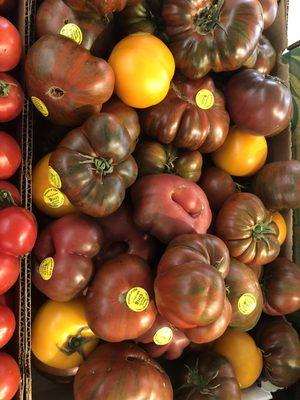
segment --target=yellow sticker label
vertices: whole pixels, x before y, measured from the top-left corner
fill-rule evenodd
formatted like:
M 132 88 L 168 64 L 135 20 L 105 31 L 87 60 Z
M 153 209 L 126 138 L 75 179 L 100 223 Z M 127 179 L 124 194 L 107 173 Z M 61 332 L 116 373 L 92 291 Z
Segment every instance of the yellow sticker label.
M 49 112 L 44 102 L 38 98 L 34 96 L 31 97 L 32 102 L 36 108 L 43 116 L 47 117 L 49 114 Z
M 133 311 L 137 312 L 141 312 L 145 310 L 148 306 L 150 302 L 149 296 L 146 290 L 140 287 L 134 287 L 127 292 L 126 297 L 126 303 L 129 308 Z
M 214 104 L 214 96 L 213 94 L 210 90 L 206 89 L 201 89 L 197 94 L 195 100 L 198 107 L 202 109 L 207 110 L 211 108 Z
M 71 39 L 77 43 L 79 45 L 82 43 L 83 39 L 83 35 L 81 30 L 78 25 L 71 23 L 67 23 L 69 24 L 64 25 L 60 31 L 60 34 Z
M 169 344 L 172 341 L 173 337 L 173 332 L 171 328 L 169 327 L 163 327 L 157 331 L 153 338 L 153 341 L 155 344 L 160 346 Z
M 249 293 L 245 293 L 239 298 L 238 303 L 238 308 L 240 312 L 244 315 L 248 315 L 252 313 L 255 309 L 257 305 L 257 300 L 255 296 L 253 294 Z
M 64 203 L 64 196 L 62 192 L 59 189 L 55 188 L 49 188 L 45 190 L 43 196 L 45 202 L 49 207 L 54 208 L 60 208 Z
M 59 175 L 50 165 L 48 168 L 48 179 L 50 184 L 56 188 L 60 189 L 62 186 L 61 180 Z
M 54 260 L 52 257 L 48 257 L 43 260 L 39 266 L 39 273 L 43 280 L 50 280 L 52 276 L 54 268 L 55 262 L 54 264 Z

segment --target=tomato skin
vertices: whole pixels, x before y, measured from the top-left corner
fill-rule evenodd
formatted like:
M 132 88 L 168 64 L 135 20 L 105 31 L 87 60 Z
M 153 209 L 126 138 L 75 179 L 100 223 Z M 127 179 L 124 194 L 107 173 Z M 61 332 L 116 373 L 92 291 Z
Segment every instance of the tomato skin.
M 278 0 L 259 0 L 259 1 L 261 4 L 263 9 L 264 29 L 266 29 L 272 25 L 277 15 L 278 7 Z
M 5 190 L 9 191 L 16 205 L 20 205 L 21 200 L 21 196 L 19 191 L 14 185 L 7 181 L 0 180 L 0 192 L 1 190 Z
M 18 365 L 14 359 L 8 354 L 4 352 L 0 352 L 0 396 L 1 400 L 11 400 L 14 396 L 19 388 L 21 376 L 20 375 L 20 371 Z
M 136 108 L 144 108 L 152 106 L 162 101 L 166 96 L 168 92 L 171 80 L 175 71 L 175 63 L 172 54 L 165 44 L 159 39 L 147 33 L 137 33 L 139 34 L 130 35 L 120 41 L 114 48 L 109 58 L 109 62 L 115 73 L 116 82 L 115 83 L 115 91 L 118 97 L 125 103 Z M 152 54 L 156 54 L 154 60 Z
M 7 179 L 11 177 L 15 173 L 19 166 L 22 158 L 20 146 L 13 137 L 2 131 L 0 131 L 0 141 L 1 145 L 0 150 L 0 179 Z
M 8 122 L 14 120 L 21 112 L 23 107 L 24 99 L 24 94 L 19 82 L 7 74 L 3 73 L 0 73 L 0 122 Z
M 20 60 L 22 52 L 22 43 L 20 34 L 13 24 L 12 24 L 5 18 L 0 16 L 0 72 L 4 72 L 9 71 L 16 67 Z
M 20 263 L 18 258 L 12 255 L 10 255 L 0 252 L 0 295 L 1 295 L 7 292 L 16 282 L 18 278 L 20 270 Z
M 273 222 L 277 225 L 279 231 L 278 238 L 279 244 L 282 245 L 285 241 L 287 234 L 287 226 L 285 221 L 282 215 L 278 212 L 273 212 L 275 213 L 271 213 L 272 218 Z
M 9 342 L 13 335 L 15 330 L 16 324 L 15 316 L 10 308 L 4 305 L 0 304 L 0 349 L 6 345 Z
M 37 236 L 37 223 L 33 214 L 29 211 L 20 207 L 12 207 L 6 208 L 0 211 L 0 252 L 1 252 L 18 257 L 24 255 L 32 250 Z

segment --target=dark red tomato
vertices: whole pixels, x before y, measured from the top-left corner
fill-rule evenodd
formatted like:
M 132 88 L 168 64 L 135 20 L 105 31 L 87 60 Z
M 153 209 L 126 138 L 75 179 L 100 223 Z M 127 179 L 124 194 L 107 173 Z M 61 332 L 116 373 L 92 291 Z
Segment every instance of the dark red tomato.
M 7 179 L 11 177 L 16 171 L 20 165 L 22 157 L 21 150 L 19 145 L 13 137 L 2 131 L 0 131 L 0 145 L 1 143 L 0 150 L 0 179 Z
M 20 205 L 21 199 L 20 193 L 19 191 L 14 185 L 7 181 L 0 180 L 0 208 L 2 208 L 2 203 L 7 201 L 8 197 L 10 201 L 10 197 L 12 198 L 15 203 L 15 204 Z M 1 155 L 0 156 L 0 164 L 1 162 Z M 0 133 L 0 138 L 1 136 L 1 131 Z M 1 153 L 1 149 L 0 152 Z
M 14 119 L 21 113 L 23 106 L 24 100 L 24 96 L 23 91 L 19 83 L 13 78 L 7 74 L 3 73 L 0 73 L 0 122 L 8 122 Z
M 4 294 L 5 293 L 14 285 L 18 278 L 19 274 L 19 269 L 20 267 L 19 260 L 17 257 L 0 252 L 0 295 Z
M 16 206 L 7 208 L 0 211 L 0 252 L 18 257 L 24 255 L 32 250 L 37 236 L 37 224 L 34 215 L 28 210 Z
M 7 306 L 0 304 L 0 349 L 6 345 L 9 342 L 13 335 L 16 326 L 16 322 L 15 317 L 11 309 Z
M 11 400 L 14 396 L 19 388 L 21 376 L 20 378 L 20 371 L 17 363 L 11 356 L 4 352 L 0 352 L 0 400 Z
M 0 15 L 6 15 L 10 13 L 15 8 L 16 2 L 15 0 L 0 0 Z
M 259 1 L 261 4 L 263 9 L 264 29 L 266 29 L 273 24 L 274 21 L 277 15 L 278 7 L 278 0 L 259 0 Z
M 9 71 L 16 67 L 20 60 L 22 52 L 22 43 L 20 34 L 13 24 L 12 24 L 5 18 L 0 16 L 0 71 L 3 72 Z

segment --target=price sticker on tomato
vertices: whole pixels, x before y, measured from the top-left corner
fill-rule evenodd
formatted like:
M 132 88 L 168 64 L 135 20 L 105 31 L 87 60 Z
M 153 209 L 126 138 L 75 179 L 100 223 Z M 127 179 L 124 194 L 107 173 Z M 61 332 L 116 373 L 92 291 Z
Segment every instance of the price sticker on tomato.
M 132 311 L 139 312 L 146 310 L 149 305 L 149 301 L 150 303 L 148 292 L 144 289 L 140 287 L 134 287 L 127 292 L 126 299 L 126 303 L 127 305 Z
M 238 308 L 240 312 L 244 315 L 248 315 L 250 314 L 255 310 L 257 303 L 256 297 L 252 294 L 250 293 L 244 293 L 239 299 L 238 304 Z

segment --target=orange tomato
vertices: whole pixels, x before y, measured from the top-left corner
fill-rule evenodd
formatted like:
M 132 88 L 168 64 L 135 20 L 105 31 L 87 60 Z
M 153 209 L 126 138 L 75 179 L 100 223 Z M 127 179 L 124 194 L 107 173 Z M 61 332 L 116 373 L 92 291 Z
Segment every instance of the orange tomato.
M 44 213 L 51 217 L 58 218 L 70 213 L 77 211 L 75 207 L 71 204 L 67 197 L 59 189 L 60 185 L 54 170 L 52 172 L 52 184 L 50 183 L 49 178 L 49 164 L 50 154 L 45 156 L 38 162 L 33 171 L 33 201 L 37 208 Z
M 232 127 L 229 131 L 228 135 L 223 145 L 215 152 L 211 155 L 216 166 L 234 176 L 250 176 L 254 174 L 265 164 L 268 151 L 267 142 L 264 136 L 253 136 L 247 132 L 236 127 Z
M 115 91 L 118 97 L 125 103 L 133 107 L 140 108 L 145 108 L 157 104 L 163 100 L 168 92 L 171 81 L 175 71 L 175 62 L 172 54 L 166 45 L 159 39 L 152 35 L 145 33 L 138 33 L 127 36 L 115 46 L 109 58 L 109 62 L 115 73 Z
M 231 329 L 227 329 L 227 331 L 215 342 L 214 351 L 226 357 L 233 367 L 237 379 L 242 390 L 243 389 L 248 388 L 257 380 L 261 373 L 263 366 L 263 359 L 261 351 L 257 347 L 252 337 L 248 334 L 244 332 L 235 331 Z
M 276 224 L 278 226 L 279 232 L 278 236 L 278 240 L 281 246 L 283 244 L 286 238 L 287 234 L 287 228 L 286 223 L 282 215 L 278 212 L 271 213 L 272 219 Z

